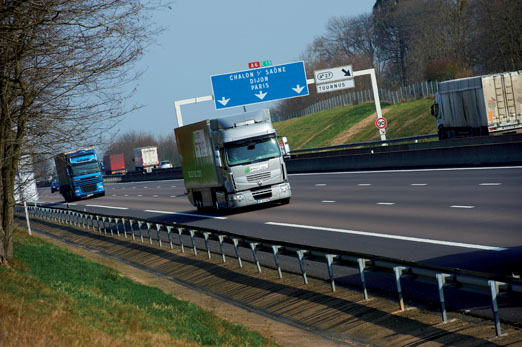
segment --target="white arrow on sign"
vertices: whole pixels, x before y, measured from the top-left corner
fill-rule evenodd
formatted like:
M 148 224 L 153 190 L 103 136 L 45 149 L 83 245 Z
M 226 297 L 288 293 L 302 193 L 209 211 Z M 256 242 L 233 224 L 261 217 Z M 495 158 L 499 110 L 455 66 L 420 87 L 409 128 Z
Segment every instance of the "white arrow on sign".
M 259 99 L 263 100 L 264 98 L 267 94 L 267 93 L 268 92 L 264 93 L 261 91 L 260 90 L 259 94 L 255 94 L 255 97 L 256 95 Z
M 292 88 L 296 93 L 300 94 L 301 92 L 304 88 L 305 87 L 300 87 L 299 83 L 296 87 L 297 88 Z
M 220 100 L 216 100 L 224 106 L 227 106 L 225 105 L 229 102 L 230 98 L 229 99 L 225 99 L 225 97 L 224 97 Z

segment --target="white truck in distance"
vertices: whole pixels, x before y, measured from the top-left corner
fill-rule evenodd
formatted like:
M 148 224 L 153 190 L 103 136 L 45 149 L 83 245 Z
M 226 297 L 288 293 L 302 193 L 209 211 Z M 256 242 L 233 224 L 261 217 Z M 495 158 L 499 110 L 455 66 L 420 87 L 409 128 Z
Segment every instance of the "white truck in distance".
M 176 128 L 175 132 L 185 185 L 189 201 L 200 210 L 207 207 L 220 208 L 235 208 L 276 201 L 286 203 L 290 202 L 291 190 L 283 157 L 285 153 L 286 137 L 280 145 L 271 122 L 269 111 L 265 110 L 242 113 L 237 115 L 204 121 Z
M 439 139 L 474 136 L 483 136 L 492 133 L 503 133 L 516 132 L 522 130 L 522 71 L 480 76 L 440 82 L 435 102 L 431 107 L 431 114 L 436 117 Z
M 134 148 L 134 158 L 135 168 L 137 172 L 144 172 L 144 171 L 148 173 L 152 172 L 152 169 L 158 167 L 159 163 L 157 148 L 156 146 L 148 146 L 146 147 Z

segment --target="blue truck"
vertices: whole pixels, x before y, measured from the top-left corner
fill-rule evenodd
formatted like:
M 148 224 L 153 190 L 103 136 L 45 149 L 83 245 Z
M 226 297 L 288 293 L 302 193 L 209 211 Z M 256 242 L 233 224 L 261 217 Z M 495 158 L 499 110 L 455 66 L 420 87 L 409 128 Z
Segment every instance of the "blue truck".
M 55 163 L 58 177 L 60 194 L 64 197 L 65 201 L 69 202 L 83 198 L 101 196 L 105 196 L 105 190 L 102 173 L 102 168 L 94 148 L 91 147 L 69 152 L 61 153 L 55 156 Z

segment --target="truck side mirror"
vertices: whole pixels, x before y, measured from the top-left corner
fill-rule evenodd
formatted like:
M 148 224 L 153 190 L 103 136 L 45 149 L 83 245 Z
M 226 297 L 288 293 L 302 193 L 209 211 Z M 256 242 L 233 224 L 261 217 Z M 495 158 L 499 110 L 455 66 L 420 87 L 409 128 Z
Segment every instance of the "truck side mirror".
M 104 163 L 102 162 L 100 162 L 100 167 L 103 172 L 104 169 Z
M 215 150 L 215 160 L 217 164 L 219 167 L 223 167 L 223 164 L 220 151 L 219 150 Z
M 288 142 L 287 137 L 282 137 L 282 141 L 283 145 L 284 154 L 289 154 L 290 152 L 290 148 Z
M 437 117 L 439 113 L 439 109 L 438 104 L 435 104 L 431 105 L 431 115 L 435 117 Z

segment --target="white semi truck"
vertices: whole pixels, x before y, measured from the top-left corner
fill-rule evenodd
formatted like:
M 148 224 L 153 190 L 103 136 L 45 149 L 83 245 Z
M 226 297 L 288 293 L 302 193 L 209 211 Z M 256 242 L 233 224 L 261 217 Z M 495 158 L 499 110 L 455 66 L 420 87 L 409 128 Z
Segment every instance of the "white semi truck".
M 136 171 L 141 172 L 148 172 L 148 173 L 152 172 L 152 169 L 157 168 L 159 164 L 158 152 L 156 146 L 148 146 L 146 147 L 134 148 L 134 157 L 135 167 Z
M 490 133 L 502 133 L 517 132 L 522 130 L 522 71 L 517 71 L 445 81 L 438 84 L 438 92 L 434 103 L 431 107 L 431 114 L 435 116 L 438 131 L 439 139 L 473 136 L 484 136 Z
M 270 118 L 269 110 L 265 109 L 259 111 L 247 112 L 232 116 L 202 121 L 177 128 L 175 132 L 185 185 L 189 201 L 199 209 L 210 207 L 217 208 L 235 208 L 276 201 L 287 204 L 292 196 L 286 168 L 283 156 L 288 148 L 285 137 L 280 144 Z

